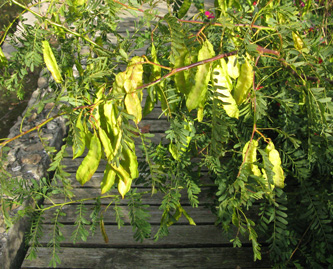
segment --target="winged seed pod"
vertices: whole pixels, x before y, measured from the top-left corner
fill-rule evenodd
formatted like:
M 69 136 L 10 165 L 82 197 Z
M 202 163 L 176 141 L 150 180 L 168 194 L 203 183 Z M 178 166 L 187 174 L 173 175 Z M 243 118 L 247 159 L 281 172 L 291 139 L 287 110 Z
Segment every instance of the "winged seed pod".
M 233 55 L 229 57 L 228 56 L 227 72 L 230 77 L 234 79 L 237 79 L 239 76 L 239 64 L 237 60 L 237 55 Z
M 103 179 L 101 183 L 101 194 L 103 194 L 110 190 L 113 185 L 114 185 L 116 178 L 116 173 L 112 168 L 110 164 L 107 164 L 104 173 Z
M 61 83 L 62 81 L 62 79 L 61 74 L 54 55 L 48 41 L 42 41 L 43 49 L 43 55 L 44 61 L 46 65 L 48 70 L 50 71 L 54 79 L 57 83 Z
M 113 87 L 114 93 L 121 95 L 125 95 L 125 104 L 127 112 L 135 117 L 135 121 L 138 125 L 142 118 L 142 108 L 141 103 L 142 95 L 140 91 L 139 93 L 135 90 L 142 85 L 143 66 L 139 62 L 143 62 L 143 58 L 138 56 L 134 56 L 130 61 L 128 65 L 126 70 L 117 74 L 115 80 Z
M 124 198 L 126 194 L 130 189 L 131 187 L 132 180 L 131 178 L 127 178 L 129 179 L 125 181 L 121 179 L 119 179 L 118 186 L 118 191 L 121 195 L 123 199 L 124 199 Z
M 2 50 L 1 45 L 0 47 L 0 67 L 7 65 L 7 60 Z
M 231 94 L 231 90 L 232 84 L 228 75 L 226 71 L 226 68 L 223 68 L 219 65 L 216 65 L 212 72 L 212 82 L 214 87 L 216 91 L 219 95 L 217 98 L 223 102 L 222 106 L 223 108 L 226 112 L 229 117 L 237 118 L 238 120 L 239 115 L 239 111 L 236 102 Z M 221 60 L 225 63 L 224 59 Z M 225 66 L 226 67 L 226 63 Z
M 284 181 L 285 179 L 283 170 L 281 166 L 281 160 L 279 152 L 276 150 L 274 145 L 272 141 L 270 141 L 265 150 L 268 155 L 269 161 L 272 163 L 273 167 L 274 176 L 273 177 L 274 185 L 280 188 L 284 188 Z
M 73 159 L 74 159 L 81 156 L 84 152 L 86 144 L 85 141 L 85 133 L 81 118 L 82 118 L 83 110 L 82 110 L 79 115 L 76 121 L 75 127 L 78 131 L 77 133 L 78 135 L 76 139 L 77 139 L 79 143 L 74 143 L 72 147 L 73 151 Z
M 292 32 L 292 35 L 294 43 L 295 48 L 299 51 L 301 51 L 304 46 L 304 43 L 298 33 Z
M 138 177 L 139 175 L 138 168 L 138 164 L 137 157 L 135 151 L 135 145 L 133 141 L 129 141 L 131 142 L 127 142 L 127 148 L 123 147 L 122 154 L 123 158 L 120 162 L 120 165 L 124 167 L 128 173 L 131 178 L 134 179 Z
M 238 78 L 237 83 L 234 90 L 234 98 L 237 104 L 238 105 L 239 105 L 245 101 L 252 86 L 253 82 L 253 70 L 252 66 L 249 61 L 248 57 L 246 57 L 244 65 L 243 63 L 240 70 L 240 74 Z
M 189 93 L 189 89 L 186 86 L 185 74 L 184 71 L 183 72 L 179 72 L 174 75 L 174 79 L 176 87 L 177 87 L 178 91 L 184 94 L 188 94 Z M 183 45 L 181 49 L 178 50 L 179 54 L 180 55 L 175 58 L 174 69 L 185 66 L 185 57 L 187 56 L 188 52 L 188 51 L 185 45 Z
M 245 145 L 243 149 L 243 162 L 245 158 L 245 164 L 248 164 L 250 169 L 255 176 L 261 176 L 261 174 L 260 170 L 257 165 L 253 164 L 256 162 L 257 162 L 257 153 L 258 141 L 256 140 L 249 140 Z
M 190 90 L 187 96 L 186 105 L 189 111 L 190 111 L 199 107 L 203 107 L 207 96 L 208 84 L 210 79 L 211 69 L 211 63 L 207 63 L 197 67 L 197 71 L 195 75 L 195 83 Z M 215 56 L 213 45 L 207 39 L 202 46 L 198 53 L 198 62 Z
M 87 154 L 78 168 L 76 175 L 76 178 L 78 182 L 82 185 L 83 185 L 88 181 L 89 181 L 98 168 L 102 155 L 102 150 L 101 143 L 99 139 L 95 133 L 91 138 L 89 146 L 89 150 Z

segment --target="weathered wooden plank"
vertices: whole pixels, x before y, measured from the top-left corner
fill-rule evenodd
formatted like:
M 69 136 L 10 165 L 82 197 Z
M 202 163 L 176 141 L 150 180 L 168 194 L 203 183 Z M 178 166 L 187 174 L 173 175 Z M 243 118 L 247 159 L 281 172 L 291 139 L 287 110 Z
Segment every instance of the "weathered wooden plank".
M 75 197 L 72 198 L 72 201 L 76 201 L 80 203 L 81 199 L 87 199 L 82 203 L 87 204 L 94 204 L 95 199 L 101 196 L 103 196 L 101 200 L 101 204 L 108 205 L 111 201 L 112 197 L 108 196 L 109 195 L 114 196 L 119 194 L 115 188 L 106 194 L 102 195 L 100 193 L 100 189 L 94 188 L 78 188 L 73 190 Z M 141 192 L 145 193 L 142 197 L 142 203 L 150 205 L 160 205 L 164 195 L 159 192 L 153 195 L 151 193 L 151 188 L 141 188 L 136 192 L 140 193 Z M 50 205 L 54 203 L 58 204 L 61 203 L 70 202 L 70 199 L 65 200 L 63 194 L 55 194 L 50 197 L 50 199 L 46 199 L 44 202 L 45 205 Z M 211 199 L 208 197 L 209 189 L 203 188 L 201 192 L 198 196 L 200 203 L 205 204 L 210 203 Z M 188 200 L 186 191 L 184 189 L 180 192 L 182 195 L 180 200 L 183 205 L 190 205 Z M 127 199 L 120 200 L 120 205 L 127 205 L 128 203 Z
M 88 236 L 87 241 L 81 241 L 79 237 L 75 245 L 74 245 L 71 239 L 71 236 L 75 230 L 75 226 L 71 225 L 65 225 L 59 229 L 64 237 L 64 240 L 60 242 L 60 245 L 64 247 L 72 246 L 81 247 L 131 247 L 138 247 L 140 248 L 150 246 L 161 248 L 168 247 L 178 247 L 209 246 L 207 247 L 216 246 L 227 246 L 232 247 L 230 240 L 224 233 L 223 235 L 221 228 L 214 225 L 173 225 L 169 227 L 169 235 L 160 239 L 155 241 L 153 237 L 156 233 L 159 227 L 158 225 L 152 225 L 152 237 L 149 239 L 145 239 L 142 243 L 137 241 L 133 237 L 133 228 L 130 226 L 124 226 L 120 229 L 115 225 L 105 225 L 105 230 L 109 240 L 108 243 L 105 243 L 102 235 L 98 228 L 94 236 Z M 52 237 L 54 226 L 50 224 L 44 224 L 43 227 L 44 235 L 39 239 L 39 243 L 45 246 L 49 243 Z
M 76 176 L 74 172 L 70 175 L 70 178 L 72 187 L 77 188 L 100 188 L 100 185 L 103 178 L 103 172 L 96 172 L 88 182 L 86 182 L 83 186 L 76 180 Z M 132 188 L 141 187 L 143 186 L 136 185 L 135 183 L 132 183 Z M 145 174 L 144 176 L 146 176 Z
M 180 248 L 156 249 L 150 248 L 137 249 L 125 248 L 61 248 L 59 255 L 62 261 L 59 267 L 64 269 L 83 268 L 87 269 L 92 268 L 96 269 L 111 268 L 121 269 L 136 268 L 154 269 L 159 268 L 167 269 L 182 268 L 196 268 L 200 269 L 207 268 L 213 269 L 258 268 L 272 268 L 268 261 L 268 255 L 264 253 L 262 261 L 253 262 L 253 250 L 249 247 L 244 247 L 239 249 L 235 249 L 226 247 L 211 247 L 209 248 L 188 248 L 184 249 Z M 47 248 L 40 248 L 38 258 L 32 261 L 25 260 L 21 268 L 23 269 L 34 268 L 49 268 L 48 265 L 51 255 L 51 250 Z
M 216 217 L 212 213 L 210 209 L 204 207 L 194 208 L 190 206 L 183 206 L 183 209 L 190 215 L 197 225 L 201 224 L 214 224 Z M 65 216 L 60 216 L 58 221 L 64 224 L 73 224 L 76 220 L 77 215 L 75 213 L 77 209 L 75 205 L 67 205 L 62 208 L 62 212 L 66 214 Z M 159 206 L 149 206 L 148 211 L 151 216 L 149 220 L 150 223 L 156 225 L 160 224 L 161 218 L 163 211 L 159 210 Z M 102 205 L 102 210 L 104 219 L 104 223 L 111 225 L 116 225 L 116 218 L 115 213 L 111 205 L 105 213 L 106 205 Z M 51 224 L 56 208 L 53 208 L 46 211 L 43 215 L 45 224 Z M 120 206 L 122 212 L 124 217 L 123 220 L 126 225 L 130 223 L 129 214 L 129 208 L 125 206 Z M 93 210 L 93 205 L 86 205 L 85 207 L 87 211 L 85 217 L 88 221 L 90 219 L 90 215 Z M 178 220 L 177 224 L 188 224 L 188 220 L 183 216 Z

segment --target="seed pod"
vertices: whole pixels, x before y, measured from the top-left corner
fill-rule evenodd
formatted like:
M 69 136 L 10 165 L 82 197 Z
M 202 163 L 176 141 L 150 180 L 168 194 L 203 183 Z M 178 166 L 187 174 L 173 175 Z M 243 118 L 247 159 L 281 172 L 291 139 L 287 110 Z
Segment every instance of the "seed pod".
M 238 118 L 239 116 L 239 112 L 238 107 L 235 100 L 234 99 L 231 94 L 231 90 L 232 84 L 230 79 L 226 71 L 226 65 L 224 59 L 222 59 L 222 63 L 224 63 L 225 68 L 221 67 L 220 65 L 216 65 L 213 69 L 212 76 L 212 82 L 215 89 L 215 90 L 219 95 L 217 98 L 223 102 L 222 106 L 226 112 L 229 117 Z
M 235 87 L 233 96 L 237 104 L 238 105 L 239 105 L 245 101 L 252 86 L 253 82 L 253 69 L 247 58 L 246 57 L 244 65 L 242 64 L 239 77 L 238 78 L 237 83 Z
M 100 223 L 100 227 L 103 238 L 105 243 L 108 243 L 109 240 L 106 232 L 104 224 L 103 215 L 101 215 Z
M 246 164 L 248 164 L 250 169 L 255 176 L 261 176 L 261 173 L 257 165 L 253 164 L 256 162 L 257 162 L 257 153 L 258 141 L 256 140 L 252 140 L 252 142 L 250 141 L 248 141 L 245 145 L 243 149 L 243 162 L 245 158 L 245 165 Z
M 115 81 L 113 85 L 113 90 L 115 94 L 119 94 L 120 96 L 125 95 L 125 105 L 127 112 L 135 117 L 135 122 L 138 123 L 142 120 L 142 107 L 141 105 L 142 93 L 136 91 L 138 87 L 142 85 L 143 66 L 139 63 L 143 62 L 142 57 L 136 56 L 131 59 L 126 70 L 117 74 Z
M 301 51 L 304 46 L 304 43 L 298 33 L 292 32 L 292 35 L 294 43 L 295 48 L 299 51 Z
M 186 104 L 189 111 L 199 107 L 203 108 L 206 100 L 206 96 L 208 88 L 208 84 L 210 79 L 211 69 L 211 63 L 207 63 L 197 67 L 197 71 L 195 77 L 195 83 L 190 90 L 187 97 Z M 207 39 L 202 46 L 198 53 L 198 62 L 216 56 L 212 44 Z
M 99 137 L 104 149 L 105 155 L 109 163 L 110 162 L 113 160 L 115 153 L 114 155 L 114 150 L 113 150 L 111 141 L 107 134 L 105 130 L 100 127 L 98 131 L 99 131 Z
M 84 152 L 86 143 L 85 142 L 85 133 L 83 125 L 81 120 L 83 112 L 83 110 L 82 110 L 79 115 L 76 121 L 75 127 L 78 131 L 79 129 L 78 133 L 75 131 L 78 135 L 76 138 L 78 140 L 75 144 L 74 142 L 72 149 L 73 149 L 73 159 L 74 159 L 81 156 L 83 153 Z
M 141 93 L 136 92 L 137 88 L 142 85 L 143 68 L 142 64 L 137 64 L 143 61 L 141 57 L 135 56 L 131 60 L 126 70 L 126 79 L 124 83 L 124 87 L 126 92 L 125 100 L 125 104 L 127 112 L 135 117 L 135 121 L 138 125 L 142 118 Z
M 135 92 L 133 93 L 128 93 L 125 98 L 125 104 L 127 112 L 135 117 L 135 121 L 137 124 L 141 121 L 142 117 L 142 110 L 141 101 L 139 98 L 137 93 Z M 133 83 L 127 80 L 125 83 L 125 89 L 128 84 L 132 84 Z M 128 86 L 128 89 L 135 89 L 131 86 Z M 127 91 L 130 92 L 130 90 Z
M 187 95 L 189 91 L 192 88 L 193 82 L 195 79 L 196 70 L 195 68 L 191 68 L 184 71 L 184 75 L 186 83 Z M 187 66 L 196 62 L 197 62 L 198 50 L 192 47 L 191 50 L 189 50 L 185 56 L 184 62 L 184 66 Z
M 96 134 L 94 134 L 91 139 L 88 153 L 78 168 L 76 175 L 76 179 L 83 185 L 88 181 L 90 180 L 93 175 L 96 171 L 98 167 L 102 156 L 102 152 L 101 143 L 99 139 Z
M 123 147 L 123 149 L 122 154 L 123 158 L 120 162 L 121 166 L 123 166 L 126 170 L 132 179 L 134 179 L 138 177 L 139 176 L 138 167 L 137 157 L 135 151 L 135 145 L 133 141 L 127 143 L 128 148 Z
M 113 91 L 116 96 L 116 98 L 120 98 L 121 97 L 125 94 L 124 83 L 126 79 L 126 71 L 122 72 L 120 72 L 116 75 L 114 84 L 113 85 Z
M 227 72 L 230 77 L 234 79 L 237 79 L 239 76 L 239 64 L 237 60 L 237 55 L 233 55 L 229 57 L 228 56 Z
M 2 50 L 1 45 L 0 48 L 0 67 L 5 66 L 6 66 L 8 62 L 6 57 L 5 56 Z
M 183 70 L 182 72 L 175 73 L 174 78 L 175 84 L 179 92 L 183 93 L 184 94 L 188 94 L 189 90 L 186 86 L 186 82 L 184 72 Z M 175 69 L 181 67 L 185 66 L 185 58 L 188 53 L 187 49 L 184 44 L 184 47 L 183 45 L 182 49 L 178 50 L 179 55 L 175 58 L 174 67 Z
M 272 169 L 274 173 L 273 179 L 275 186 L 279 187 L 280 188 L 284 188 L 284 181 L 285 179 L 283 170 L 281 164 L 281 160 L 279 152 L 276 150 L 274 145 L 272 141 L 270 141 L 265 150 L 268 155 L 269 159 L 273 166 L 273 169 Z
M 124 197 L 128 191 L 129 191 L 131 187 L 132 179 L 129 178 L 127 181 L 122 181 L 124 180 L 119 179 L 118 187 L 118 191 L 121 195 L 124 200 Z
M 110 164 L 107 164 L 104 173 L 103 179 L 101 183 L 101 194 L 103 194 L 110 190 L 113 185 L 114 185 L 116 178 L 116 173 L 112 168 Z
M 116 155 L 117 155 L 119 150 L 120 150 L 122 137 L 122 132 L 120 127 L 121 123 L 121 118 L 119 117 L 117 121 L 117 118 L 118 110 L 115 104 L 114 105 L 111 101 L 104 103 L 103 110 L 103 117 L 100 117 L 105 119 L 106 130 L 105 131 L 107 134 L 108 139 L 111 141 L 112 153 L 112 155 L 106 155 L 109 156 L 108 159 L 111 162 Z
M 54 79 L 57 83 L 61 83 L 62 81 L 62 79 L 61 74 L 54 55 L 48 41 L 42 41 L 43 49 L 43 55 L 44 61 L 48 69 L 51 73 Z

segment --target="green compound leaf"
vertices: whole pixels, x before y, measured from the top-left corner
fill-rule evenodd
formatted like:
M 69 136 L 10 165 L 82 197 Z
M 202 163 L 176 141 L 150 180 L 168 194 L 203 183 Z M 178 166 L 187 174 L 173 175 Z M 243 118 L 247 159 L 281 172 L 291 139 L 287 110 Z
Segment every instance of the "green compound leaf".
M 184 1 L 181 6 L 177 13 L 177 17 L 180 19 L 184 17 L 188 11 L 191 6 L 192 2 L 191 0 L 184 0 Z

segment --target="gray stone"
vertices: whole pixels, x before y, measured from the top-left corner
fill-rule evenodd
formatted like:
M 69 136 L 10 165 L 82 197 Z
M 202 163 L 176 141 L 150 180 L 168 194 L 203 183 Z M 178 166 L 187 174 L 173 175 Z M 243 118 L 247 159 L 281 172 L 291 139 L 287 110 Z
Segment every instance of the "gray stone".
M 18 165 L 16 166 L 11 168 L 13 172 L 15 172 L 20 171 L 22 167 Z
M 44 147 L 42 143 L 36 143 L 38 144 L 33 144 L 25 148 L 25 151 L 30 152 L 39 151 L 43 151 L 44 149 Z
M 58 124 L 53 121 L 52 121 L 48 123 L 47 124 L 47 129 L 49 130 L 53 130 L 57 128 L 58 126 Z
M 4 42 L 3 46 L 2 44 L 2 49 L 5 57 L 8 59 L 10 59 L 12 54 L 16 51 L 18 50 L 13 46 L 7 42 Z
M 90 55 L 90 48 L 87 46 L 83 46 L 85 47 L 82 47 L 80 51 L 80 55 L 81 55 L 85 56 Z
M 32 155 L 27 155 L 23 156 L 21 160 L 22 164 L 37 164 L 41 161 L 42 157 L 38 154 L 30 154 Z
M 38 84 L 38 88 L 43 89 L 47 88 L 48 86 L 48 79 L 45 77 L 39 77 L 37 84 Z

